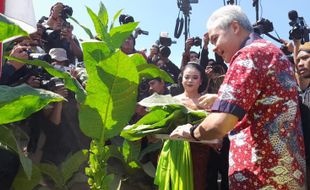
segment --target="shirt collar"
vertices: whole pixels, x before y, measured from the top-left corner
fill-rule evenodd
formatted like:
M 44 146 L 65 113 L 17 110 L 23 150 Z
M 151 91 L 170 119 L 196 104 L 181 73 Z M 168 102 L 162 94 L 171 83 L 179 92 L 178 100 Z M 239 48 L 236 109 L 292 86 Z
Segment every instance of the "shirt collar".
M 248 37 L 243 41 L 240 47 L 240 49 L 248 45 L 249 45 L 255 41 L 255 40 L 260 39 L 262 38 L 257 34 L 255 33 L 250 33 Z

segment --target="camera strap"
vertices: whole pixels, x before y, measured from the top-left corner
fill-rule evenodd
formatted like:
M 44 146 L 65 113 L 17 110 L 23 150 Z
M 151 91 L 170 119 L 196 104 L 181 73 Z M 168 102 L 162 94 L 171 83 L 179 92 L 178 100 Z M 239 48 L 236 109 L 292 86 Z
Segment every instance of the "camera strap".
M 176 20 L 176 24 L 174 34 L 175 38 L 179 38 L 181 36 L 183 28 L 184 23 L 184 19 L 183 16 L 180 20 L 180 12 L 179 10 L 178 18 Z

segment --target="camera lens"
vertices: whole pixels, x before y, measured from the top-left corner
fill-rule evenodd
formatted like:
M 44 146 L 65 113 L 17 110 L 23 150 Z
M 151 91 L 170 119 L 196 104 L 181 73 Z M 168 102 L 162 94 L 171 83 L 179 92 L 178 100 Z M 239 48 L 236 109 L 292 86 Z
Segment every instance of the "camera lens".
M 161 48 L 160 46 L 160 53 L 163 57 L 168 58 L 171 53 L 171 52 L 170 48 L 166 46 L 162 46 Z
M 201 46 L 202 40 L 201 38 L 197 37 L 195 37 L 194 40 L 193 45 L 196 46 Z

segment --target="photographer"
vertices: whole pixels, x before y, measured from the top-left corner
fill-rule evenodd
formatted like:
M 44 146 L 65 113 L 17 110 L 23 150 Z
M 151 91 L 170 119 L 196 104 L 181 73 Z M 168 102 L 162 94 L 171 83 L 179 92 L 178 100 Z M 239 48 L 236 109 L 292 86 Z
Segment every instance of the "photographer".
M 180 74 L 180 71 L 178 67 L 172 62 L 171 61 L 168 57 L 166 57 L 161 54 L 159 55 L 160 59 L 154 64 L 161 69 L 165 71 L 171 76 L 175 83 L 177 83 L 179 74 Z
M 159 52 L 160 50 L 158 45 L 157 44 L 153 44 L 150 49 L 150 53 L 147 57 L 147 61 L 148 63 L 152 63 L 154 64 L 159 58 Z
M 3 66 L 0 83 L 0 85 L 8 85 L 11 83 L 12 77 L 16 72 L 17 71 L 21 69 L 24 65 L 25 64 L 15 61 L 7 61 Z M 30 47 L 28 46 L 22 46 L 18 44 L 19 45 L 14 46 L 11 52 L 10 51 L 10 56 L 19 58 L 24 59 L 28 59 L 28 55 L 26 50 Z
M 0 149 L 0 189 L 6 190 L 10 189 L 10 188 L 17 173 L 19 168 L 20 162 L 18 157 L 17 154 L 5 149 Z M 4 64 L 0 81 L 0 85 L 6 85 L 10 84 L 11 77 L 13 76 L 15 72 L 21 69 L 24 65 L 24 64 L 14 61 L 9 61 Z M 26 59 L 29 57 L 28 56 L 25 50 L 29 47 L 18 45 L 16 45 L 10 53 L 10 56 L 20 58 Z
M 53 48 L 64 48 L 67 52 L 68 58 L 70 63 L 74 63 L 76 58 L 80 61 L 84 60 L 83 59 L 83 54 L 78 41 L 76 37 L 72 33 L 73 27 L 70 23 L 66 21 L 69 15 L 72 16 L 72 8 L 59 2 L 52 6 L 49 17 L 43 17 L 39 22 L 44 28 L 43 38 L 44 42 L 44 48 L 46 52 Z
M 89 141 L 81 131 L 79 127 L 78 114 L 78 104 L 75 98 L 75 94 L 64 87 L 64 82 L 60 79 L 53 77 L 51 80 L 51 90 L 65 97 L 67 100 L 60 103 L 53 104 L 53 109 L 49 111 L 49 116 L 51 123 L 43 127 L 43 130 L 46 136 L 46 141 L 42 148 L 43 152 L 42 159 L 43 162 L 52 162 L 57 165 L 64 161 L 68 154 L 73 153 L 84 148 L 88 147 Z M 61 48 L 54 48 L 49 51 L 49 55 L 51 56 L 51 64 L 56 68 L 61 70 L 67 68 L 69 59 L 68 58 L 65 50 Z
M 169 47 L 174 43 L 177 43 L 174 41 L 169 37 L 167 32 L 162 32 L 161 31 L 159 40 L 157 40 L 155 45 L 153 45 L 151 49 L 151 53 L 149 56 L 149 63 L 155 64 L 156 66 L 165 71 L 173 78 L 175 83 L 177 83 L 180 72 L 179 68 L 172 62 L 169 58 L 171 51 Z
M 199 60 L 199 55 L 198 53 L 194 51 L 190 51 L 191 47 L 195 45 L 196 46 L 200 46 L 201 44 L 201 40 L 200 38 L 196 37 L 197 38 L 189 38 L 186 40 L 185 47 L 185 51 L 182 56 L 182 59 L 180 69 L 182 71 L 188 62 L 198 62 Z M 200 41 L 198 40 L 200 39 Z

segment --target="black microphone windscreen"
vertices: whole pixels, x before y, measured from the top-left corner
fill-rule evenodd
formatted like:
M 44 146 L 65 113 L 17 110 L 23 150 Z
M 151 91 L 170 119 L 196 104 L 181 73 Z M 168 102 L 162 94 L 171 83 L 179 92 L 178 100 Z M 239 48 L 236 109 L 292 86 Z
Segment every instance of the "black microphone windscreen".
M 296 20 L 298 18 L 298 14 L 297 11 L 293 10 L 292 10 L 288 12 L 288 16 L 290 20 Z

